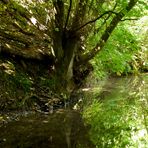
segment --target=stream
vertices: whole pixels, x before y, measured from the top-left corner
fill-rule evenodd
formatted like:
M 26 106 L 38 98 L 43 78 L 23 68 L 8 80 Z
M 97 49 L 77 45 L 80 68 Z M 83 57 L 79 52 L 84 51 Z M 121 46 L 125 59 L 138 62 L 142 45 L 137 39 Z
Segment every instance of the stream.
M 65 108 L 67 109 L 59 109 L 51 113 L 46 114 L 44 113 L 27 112 L 19 113 L 11 113 L 7 114 L 3 113 L 0 114 L 0 148 L 147 148 L 148 146 L 148 74 L 143 74 L 139 76 L 130 76 L 118 78 L 119 77 L 114 77 L 104 80 L 96 82 L 88 87 L 82 89 L 80 94 L 78 103 L 74 105 L 73 109 Z

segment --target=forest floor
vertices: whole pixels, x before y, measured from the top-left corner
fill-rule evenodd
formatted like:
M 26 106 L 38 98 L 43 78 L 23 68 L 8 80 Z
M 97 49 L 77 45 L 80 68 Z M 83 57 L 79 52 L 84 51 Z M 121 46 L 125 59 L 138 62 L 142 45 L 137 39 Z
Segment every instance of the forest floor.
M 52 88 L 53 90 L 54 84 L 54 79 L 50 77 L 51 70 L 50 69 L 50 63 L 43 63 L 39 61 L 35 60 L 30 60 L 22 59 L 18 57 L 14 57 L 6 55 L 0 55 L 0 110 L 1 112 L 6 111 L 35 110 L 44 111 L 49 111 L 49 109 L 62 108 L 65 104 L 65 100 L 61 99 L 63 97 L 56 94 L 58 93 L 53 93 Z

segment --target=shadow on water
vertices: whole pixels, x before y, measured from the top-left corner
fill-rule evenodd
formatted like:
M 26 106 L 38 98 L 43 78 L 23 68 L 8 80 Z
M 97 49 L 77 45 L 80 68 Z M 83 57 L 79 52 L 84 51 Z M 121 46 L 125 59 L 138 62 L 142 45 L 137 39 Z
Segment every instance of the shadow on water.
M 58 110 L 57 112 L 51 115 L 36 114 L 28 115 L 27 117 L 23 117 L 17 121 L 11 122 L 5 125 L 0 128 L 0 147 L 5 148 L 89 148 L 94 147 L 90 141 L 89 138 L 87 131 L 87 127 L 85 127 L 82 119 L 80 114 L 76 111 L 66 110 L 68 111 L 62 110 Z
M 102 83 L 101 83 L 105 85 L 98 88 L 99 84 L 94 86 L 94 88 L 89 89 L 83 93 L 84 100 L 81 100 L 81 104 L 77 104 L 78 108 L 83 106 L 82 112 L 71 110 L 57 110 L 55 113 L 46 115 L 44 114 L 35 113 L 20 117 L 17 121 L 12 121 L 0 127 L 0 147 L 5 148 L 120 148 L 146 148 L 148 144 L 148 90 L 148 75 L 142 75 L 144 76 L 136 77 L 112 78 Z

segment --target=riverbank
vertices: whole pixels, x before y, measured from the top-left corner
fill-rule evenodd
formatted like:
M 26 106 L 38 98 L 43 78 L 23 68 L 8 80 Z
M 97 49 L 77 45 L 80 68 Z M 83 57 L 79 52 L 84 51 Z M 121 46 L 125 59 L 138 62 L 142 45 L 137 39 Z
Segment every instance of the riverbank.
M 0 110 L 1 112 L 22 111 L 31 111 L 48 112 L 51 110 L 62 108 L 76 102 L 78 100 L 76 97 L 76 92 L 75 94 L 71 96 L 73 100 L 66 100 L 64 95 L 63 94 L 59 95 L 56 94 L 59 94 L 55 92 L 59 90 L 53 91 L 54 89 L 55 78 L 50 77 L 52 70 L 50 66 L 50 63 L 43 62 L 43 63 L 35 60 L 21 59 L 19 57 L 15 57 L 6 55 L 0 55 Z M 90 87 L 94 87 L 98 82 L 93 78 L 89 78 L 85 81 L 88 84 L 84 85 L 90 89 Z M 100 84 L 102 82 L 100 81 L 99 81 Z
M 76 105 L 74 109 L 58 109 L 53 112 L 32 112 L 26 111 L 22 112 L 18 111 L 14 112 L 3 112 L 0 116 L 0 147 L 13 148 L 20 147 L 24 148 L 33 147 L 44 147 L 57 148 L 61 147 L 66 148 L 83 148 L 106 147 L 110 148 L 115 147 L 137 147 L 144 148 L 147 146 L 148 130 L 147 131 L 148 123 L 148 107 L 147 109 L 148 101 L 148 75 L 147 74 L 138 76 L 118 77 L 113 77 L 106 80 L 102 80 L 101 85 L 99 80 L 91 89 L 86 88 L 81 90 L 84 92 L 82 96 L 80 96 L 79 104 Z
M 30 110 L 43 110 L 45 111 L 47 109 L 45 105 L 46 103 L 48 106 L 52 105 L 59 106 L 59 107 L 63 105 L 63 100 L 52 91 L 52 90 L 54 86 L 54 81 L 51 77 L 50 79 L 50 65 L 49 65 L 45 63 L 40 63 L 39 61 L 33 60 L 20 59 L 15 57 L 15 58 L 11 57 L 7 55 L 0 55 L 0 111 L 14 111 L 19 110 L 17 111 Z

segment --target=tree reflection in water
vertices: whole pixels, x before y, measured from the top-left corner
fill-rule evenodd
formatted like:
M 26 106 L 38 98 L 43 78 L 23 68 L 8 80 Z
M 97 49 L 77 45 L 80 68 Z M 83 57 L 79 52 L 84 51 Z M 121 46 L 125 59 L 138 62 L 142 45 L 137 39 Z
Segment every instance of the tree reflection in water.
M 51 115 L 33 114 L 26 117 L 23 117 L 17 121 L 11 122 L 0 127 L 0 147 L 5 148 L 49 148 L 115 148 L 146 148 L 148 144 L 148 91 L 148 74 L 143 76 L 137 77 L 110 78 L 104 86 L 100 92 L 97 91 L 100 89 L 89 89 L 82 97 L 86 98 L 83 100 L 81 100 L 81 108 L 83 105 L 82 117 L 80 112 L 72 110 L 59 110 Z
M 94 148 L 94 146 L 90 140 L 89 136 L 88 135 L 88 130 L 86 126 L 85 128 L 83 121 L 79 112 L 70 110 L 58 110 L 57 112 L 51 115 L 34 114 L 26 117 L 22 117 L 19 121 L 10 122 L 4 126 L 0 127 L 0 147 L 3 148 Z
M 85 118 L 86 123 L 91 125 L 91 129 L 89 133 L 92 141 L 96 146 L 96 148 L 120 148 L 118 147 L 124 148 L 128 147 L 129 148 L 146 148 L 148 144 L 148 101 L 148 75 L 138 77 L 128 77 L 116 79 L 113 78 L 109 80 L 102 90 L 93 101 L 91 105 L 85 107 L 83 114 L 84 120 Z

